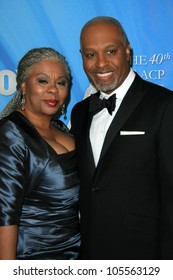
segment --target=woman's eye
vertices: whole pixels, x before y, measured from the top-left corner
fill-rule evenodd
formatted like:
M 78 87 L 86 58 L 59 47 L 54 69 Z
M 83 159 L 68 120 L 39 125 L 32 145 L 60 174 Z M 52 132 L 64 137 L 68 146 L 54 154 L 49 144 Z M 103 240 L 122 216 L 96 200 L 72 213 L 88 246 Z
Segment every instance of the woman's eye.
M 67 86 L 67 81 L 59 81 L 57 84 L 61 86 Z
M 40 78 L 39 83 L 43 84 L 47 83 L 47 81 L 43 79 L 41 79 Z

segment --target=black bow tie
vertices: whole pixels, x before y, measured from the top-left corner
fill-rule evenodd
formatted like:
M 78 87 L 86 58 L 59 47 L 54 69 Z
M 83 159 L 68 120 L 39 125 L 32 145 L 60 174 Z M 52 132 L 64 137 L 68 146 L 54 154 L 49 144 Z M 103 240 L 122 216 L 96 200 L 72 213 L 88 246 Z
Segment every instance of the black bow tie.
M 112 113 L 115 109 L 116 95 L 114 94 L 107 99 L 104 98 L 102 99 L 99 98 L 100 94 L 98 91 L 96 94 L 92 94 L 90 98 L 89 110 L 93 115 L 98 113 L 100 111 L 106 107 L 110 115 L 112 115 Z

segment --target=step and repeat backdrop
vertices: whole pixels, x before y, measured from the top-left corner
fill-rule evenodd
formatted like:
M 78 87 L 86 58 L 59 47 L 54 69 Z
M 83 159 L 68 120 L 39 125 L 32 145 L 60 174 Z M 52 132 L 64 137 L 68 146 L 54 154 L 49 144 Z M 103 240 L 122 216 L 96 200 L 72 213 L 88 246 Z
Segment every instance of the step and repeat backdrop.
M 39 47 L 51 47 L 56 49 L 66 57 L 72 70 L 73 82 L 70 101 L 67 110 L 67 118 L 66 123 L 69 122 L 71 110 L 75 103 L 84 98 L 86 91 L 89 86 L 89 82 L 83 70 L 81 56 L 79 50 L 79 37 L 82 26 L 91 18 L 102 15 L 111 16 L 119 20 L 122 24 L 127 34 L 133 50 L 133 69 L 144 79 L 163 86 L 173 90 L 173 4 L 173 0 L 105 0 L 39 0 L 0 0 L 0 112 L 15 93 L 16 83 L 16 70 L 18 62 L 25 53 L 32 48 Z

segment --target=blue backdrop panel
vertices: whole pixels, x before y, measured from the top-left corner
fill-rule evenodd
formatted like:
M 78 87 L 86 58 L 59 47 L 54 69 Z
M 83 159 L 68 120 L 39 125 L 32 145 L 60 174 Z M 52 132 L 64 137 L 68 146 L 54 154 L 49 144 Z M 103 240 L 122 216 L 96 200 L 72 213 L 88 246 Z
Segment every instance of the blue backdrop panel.
M 172 76 L 173 38 L 172 34 L 173 22 L 173 0 L 147 0 L 143 1 L 139 0 L 109 0 L 105 1 L 99 0 L 19 0 L 0 0 L 0 112 L 12 97 L 15 91 L 16 81 L 16 68 L 19 61 L 24 54 L 30 49 L 36 47 L 53 47 L 63 54 L 67 59 L 71 68 L 73 77 L 73 84 L 71 94 L 71 99 L 68 108 L 67 123 L 69 119 L 71 110 L 75 103 L 82 99 L 89 84 L 88 80 L 83 70 L 81 57 L 79 51 L 79 41 L 80 31 L 85 22 L 96 16 L 103 15 L 112 16 L 118 19 L 122 24 L 128 35 L 134 55 L 133 60 L 133 69 L 137 71 L 140 76 L 147 80 L 164 86 L 173 90 Z

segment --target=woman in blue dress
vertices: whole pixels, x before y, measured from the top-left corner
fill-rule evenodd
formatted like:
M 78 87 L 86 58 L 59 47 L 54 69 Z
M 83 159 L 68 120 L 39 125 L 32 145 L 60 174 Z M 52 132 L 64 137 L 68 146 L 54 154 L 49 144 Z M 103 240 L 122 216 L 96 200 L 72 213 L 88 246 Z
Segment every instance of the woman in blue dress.
M 79 181 L 76 166 L 76 159 L 74 141 L 73 137 L 64 129 L 65 125 L 61 122 L 52 121 L 53 116 L 59 111 L 64 109 L 65 101 L 68 96 L 71 82 L 71 75 L 70 70 L 65 58 L 58 52 L 50 48 L 35 48 L 26 53 L 19 63 L 17 71 L 17 90 L 15 95 L 0 115 L 0 217 L 0 259 L 7 260 L 20 259 L 55 260 L 78 259 L 80 242 L 79 227 L 78 202 Z

